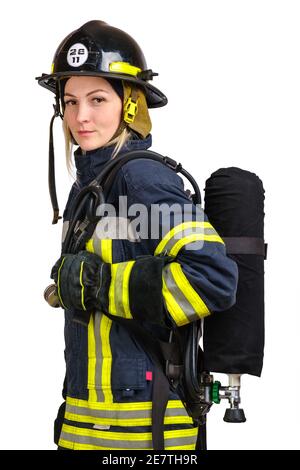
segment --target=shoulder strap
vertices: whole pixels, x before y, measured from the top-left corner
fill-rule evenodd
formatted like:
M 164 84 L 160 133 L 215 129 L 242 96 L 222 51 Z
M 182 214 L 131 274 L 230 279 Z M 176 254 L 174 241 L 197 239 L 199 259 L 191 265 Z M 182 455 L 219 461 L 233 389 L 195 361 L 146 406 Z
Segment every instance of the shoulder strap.
M 128 162 L 134 160 L 147 158 L 146 159 L 157 161 L 166 166 L 177 173 L 180 173 L 188 179 L 193 187 L 195 193 L 195 197 L 196 203 L 201 204 L 201 195 L 199 187 L 197 183 L 193 177 L 182 167 L 181 163 L 178 163 L 174 160 L 167 156 L 163 156 L 159 153 L 148 150 L 134 150 L 136 151 L 131 151 L 124 154 L 119 158 L 117 158 L 109 163 L 102 172 L 98 175 L 96 179 L 99 185 L 108 193 L 120 168 Z
M 71 218 L 68 230 L 65 237 L 62 250 L 65 253 L 75 253 L 83 249 L 87 240 L 93 232 L 97 224 L 101 217 L 97 216 L 96 213 L 99 203 L 105 203 L 104 192 L 108 193 L 114 181 L 116 174 L 123 165 L 132 160 L 145 158 L 157 161 L 163 164 L 177 173 L 181 173 L 186 177 L 193 187 L 194 191 L 193 200 L 194 204 L 201 204 L 201 195 L 199 187 L 197 183 L 194 179 L 187 171 L 183 169 L 181 164 L 170 158 L 149 150 L 135 150 L 124 154 L 119 158 L 110 161 L 94 180 L 87 186 L 82 189 L 77 196 L 71 208 Z M 87 207 L 87 215 L 83 221 L 81 217 L 83 207 Z

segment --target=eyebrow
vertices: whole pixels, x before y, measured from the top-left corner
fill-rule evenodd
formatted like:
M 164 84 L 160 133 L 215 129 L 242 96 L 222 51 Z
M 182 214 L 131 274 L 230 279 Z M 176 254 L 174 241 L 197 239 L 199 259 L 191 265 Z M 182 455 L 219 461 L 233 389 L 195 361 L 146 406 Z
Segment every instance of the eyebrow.
M 95 90 L 94 90 L 86 94 L 88 95 L 85 96 L 90 96 L 92 94 L 96 92 L 100 92 L 98 91 L 108 93 L 108 91 L 103 89 L 97 89 Z M 67 96 L 76 97 L 76 96 L 70 93 L 65 93 L 64 96 Z

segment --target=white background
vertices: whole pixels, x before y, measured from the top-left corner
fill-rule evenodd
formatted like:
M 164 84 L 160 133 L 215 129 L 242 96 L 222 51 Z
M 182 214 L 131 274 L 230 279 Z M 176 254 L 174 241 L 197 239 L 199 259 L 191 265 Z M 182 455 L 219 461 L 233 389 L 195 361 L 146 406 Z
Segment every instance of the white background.
M 255 172 L 263 180 L 266 193 L 266 240 L 269 244 L 269 258 L 266 264 L 266 339 L 264 370 L 261 378 L 243 377 L 242 401 L 247 417 L 246 424 L 232 425 L 222 422 L 225 404 L 215 406 L 209 416 L 208 449 L 300 449 L 299 426 L 300 419 L 299 404 L 300 315 L 299 306 L 299 185 L 298 164 L 300 145 L 300 1 L 255 0 L 165 1 L 78 1 L 24 2 L 11 0 L 1 12 L 1 152 L 1 336 L 0 340 L 1 374 L 1 449 L 55 449 L 52 439 L 53 421 L 59 404 L 64 373 L 63 350 L 63 311 L 50 309 L 43 300 L 42 292 L 49 281 L 50 268 L 59 256 L 61 226 L 52 226 L 47 184 L 48 129 L 53 99 L 51 93 L 37 85 L 34 77 L 50 71 L 51 61 L 57 46 L 67 34 L 91 19 L 101 19 L 130 33 L 142 47 L 149 67 L 160 74 L 153 83 L 163 90 L 170 100 L 167 107 L 151 111 L 153 123 L 153 149 L 182 162 L 203 187 L 210 173 L 223 166 L 235 166 Z M 62 210 L 71 182 L 65 167 L 61 125 L 58 119 L 55 128 L 59 202 Z

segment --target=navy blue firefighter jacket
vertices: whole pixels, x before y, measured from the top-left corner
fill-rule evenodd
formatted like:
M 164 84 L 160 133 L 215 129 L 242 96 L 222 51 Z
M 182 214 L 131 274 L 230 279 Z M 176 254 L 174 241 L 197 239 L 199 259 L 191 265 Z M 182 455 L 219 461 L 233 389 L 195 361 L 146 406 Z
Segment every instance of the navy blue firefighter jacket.
M 59 447 L 71 449 L 152 449 L 151 421 L 153 377 L 154 366 L 143 346 L 118 321 L 113 321 L 113 317 L 123 318 L 130 322 L 133 318 L 140 318 L 141 324 L 163 339 L 169 331 L 171 325 L 182 326 L 211 314 L 227 309 L 234 304 L 238 277 L 236 264 L 227 257 L 223 241 L 208 221 L 201 208 L 196 207 L 185 192 L 182 179 L 173 171 L 159 162 L 144 158 L 126 163 L 118 172 L 111 190 L 106 199 L 108 210 L 104 225 L 97 226 L 92 237 L 86 244 L 86 250 L 97 254 L 111 266 L 111 281 L 108 294 L 107 311 L 110 317 L 99 311 L 93 312 L 87 325 L 74 321 L 74 311 L 65 309 L 65 348 L 66 376 L 64 388 L 65 405 L 58 433 Z M 195 449 L 197 430 L 178 396 L 171 390 L 164 420 L 165 449 Z M 79 147 L 75 152 L 77 178 L 71 189 L 64 213 L 63 238 L 68 224 L 72 202 L 80 190 L 97 176 L 112 156 L 113 147 L 107 147 L 83 153 Z M 151 134 L 144 141 L 133 136 L 125 145 L 116 158 L 122 158 L 122 154 L 131 150 L 146 149 L 151 146 Z M 156 259 L 162 255 L 171 257 L 166 265 L 155 264 Z

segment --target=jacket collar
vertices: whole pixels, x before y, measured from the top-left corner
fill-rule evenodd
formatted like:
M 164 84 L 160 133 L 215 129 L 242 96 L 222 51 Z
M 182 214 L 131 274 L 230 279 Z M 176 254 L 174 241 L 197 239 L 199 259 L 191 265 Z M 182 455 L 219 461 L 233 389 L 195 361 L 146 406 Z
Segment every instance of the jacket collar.
M 114 148 L 114 145 L 107 147 L 103 147 L 83 153 L 80 147 L 74 152 L 75 165 L 77 170 L 77 181 L 80 187 L 81 187 L 87 184 L 101 172 L 107 162 L 111 159 Z M 134 134 L 124 145 L 118 155 L 121 155 L 129 151 L 136 150 L 145 150 L 152 146 L 152 137 L 150 133 L 145 139 L 141 139 Z

